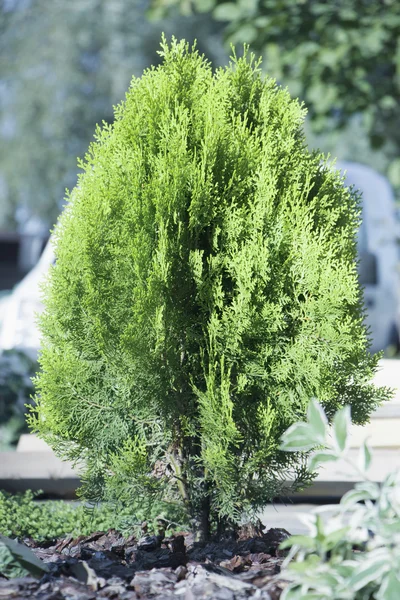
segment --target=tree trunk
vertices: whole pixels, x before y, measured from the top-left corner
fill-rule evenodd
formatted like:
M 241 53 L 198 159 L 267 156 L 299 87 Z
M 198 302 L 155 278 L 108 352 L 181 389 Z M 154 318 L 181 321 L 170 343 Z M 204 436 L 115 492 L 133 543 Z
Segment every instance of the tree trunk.
M 193 531 L 196 542 L 204 543 L 208 541 L 210 537 L 210 499 L 207 495 L 202 501 L 199 512 L 195 517 L 193 521 Z

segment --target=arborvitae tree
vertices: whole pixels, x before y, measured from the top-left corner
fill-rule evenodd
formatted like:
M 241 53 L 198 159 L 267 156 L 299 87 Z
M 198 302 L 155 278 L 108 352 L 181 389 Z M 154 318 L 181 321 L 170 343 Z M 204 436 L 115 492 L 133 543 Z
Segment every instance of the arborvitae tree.
M 162 64 L 133 80 L 125 101 L 115 109 L 115 123 L 99 128 L 82 165 L 84 171 L 55 230 L 56 261 L 44 289 L 45 309 L 41 322 L 43 337 L 33 427 L 61 455 L 84 464 L 84 497 L 178 505 L 204 538 L 209 534 L 211 522 L 220 526 L 254 513 L 282 491 L 288 479 L 300 485 L 309 479 L 302 455 L 291 456 L 278 450 L 280 434 L 292 423 L 303 418 L 311 396 L 319 398 L 330 416 L 343 404 L 351 404 L 355 423 L 365 423 L 371 410 L 389 394 L 369 384 L 378 360 L 368 353 L 368 335 L 363 325 L 362 293 L 357 279 L 355 238 L 359 220 L 358 198 L 321 154 L 306 149 L 302 128 L 305 110 L 271 79 L 263 80 L 253 56 L 233 57 L 229 67 L 214 72 L 206 59 L 184 42 L 162 43 Z

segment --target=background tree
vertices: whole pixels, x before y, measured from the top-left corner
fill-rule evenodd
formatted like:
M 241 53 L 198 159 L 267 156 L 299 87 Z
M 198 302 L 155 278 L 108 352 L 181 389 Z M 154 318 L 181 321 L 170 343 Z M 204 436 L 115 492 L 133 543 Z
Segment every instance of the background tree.
M 207 41 L 209 55 L 217 63 L 225 59 L 218 32 L 222 27 L 207 16 L 187 20 L 178 16 L 164 23 L 150 23 L 146 17 L 147 1 L 134 2 L 130 0 L 74 0 L 70 2 L 38 0 L 0 0 L 0 227 L 15 228 L 15 207 L 22 206 L 44 218 L 49 227 L 55 222 L 63 203 L 65 188 L 72 188 L 76 182 L 77 157 L 83 155 L 92 137 L 96 123 L 113 120 L 112 106 L 123 98 L 132 76 L 158 60 L 155 49 L 163 29 L 168 33 L 179 33 L 184 28 L 188 39 L 198 36 Z
M 15 207 L 23 205 L 46 219 L 49 226 L 54 222 L 62 205 L 65 188 L 74 186 L 76 175 L 76 157 L 82 155 L 90 140 L 95 123 L 113 118 L 109 107 L 121 100 L 132 74 L 138 74 L 147 66 L 157 61 L 154 48 L 162 30 L 192 39 L 196 37 L 215 65 L 222 64 L 226 55 L 222 49 L 222 30 L 225 34 L 228 52 L 230 42 L 250 42 L 253 48 L 264 57 L 264 68 L 281 83 L 288 84 L 292 94 L 304 100 L 309 110 L 314 134 L 309 140 L 343 159 L 360 159 L 386 173 L 400 193 L 399 132 L 399 9 L 396 0 L 373 2 L 366 0 L 352 0 L 335 3 L 282 0 L 222 2 L 218 0 L 153 0 L 153 16 L 165 15 L 168 7 L 169 19 L 149 22 L 147 17 L 150 0 L 91 0 L 69 2 L 37 0 L 0 0 L 0 227 L 14 227 Z M 179 16 L 178 6 L 184 12 L 197 11 L 190 16 Z
M 381 150 L 379 161 L 399 195 L 400 191 L 400 60 L 400 5 L 398 0 L 341 0 L 334 2 L 311 0 L 239 0 L 228 2 L 221 0 L 153 0 L 154 15 L 159 16 L 175 5 L 188 15 L 192 10 L 202 13 L 210 11 L 215 19 L 226 23 L 225 38 L 227 43 L 246 42 L 263 57 L 265 71 L 306 103 L 314 133 L 326 133 L 339 128 L 343 133 L 350 123 L 349 139 L 357 132 L 365 135 L 372 150 Z M 376 166 L 376 156 L 363 152 L 365 160 Z M 338 142 L 337 138 L 330 141 L 325 134 L 324 145 L 333 147 Z M 345 151 L 343 158 L 350 158 Z

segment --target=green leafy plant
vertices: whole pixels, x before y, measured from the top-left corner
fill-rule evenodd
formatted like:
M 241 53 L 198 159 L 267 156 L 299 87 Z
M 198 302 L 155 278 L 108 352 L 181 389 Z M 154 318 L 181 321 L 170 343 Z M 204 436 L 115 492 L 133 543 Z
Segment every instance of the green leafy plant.
M 0 490 L 0 534 L 5 536 L 18 538 L 31 537 L 35 539 L 51 539 L 66 535 L 85 535 L 97 530 L 107 529 L 115 525 L 115 517 L 112 521 L 112 511 L 105 509 L 95 510 L 91 515 L 83 505 L 58 501 L 41 501 L 37 500 L 38 493 L 28 491 L 23 494 L 12 495 Z
M 119 530 L 123 533 L 130 534 L 134 531 L 139 531 L 141 523 L 146 519 L 149 531 L 157 531 L 159 519 L 164 517 L 163 505 L 155 505 L 151 511 L 144 511 L 138 500 L 128 507 L 121 507 L 105 503 L 94 506 L 90 506 L 82 503 L 50 500 L 40 500 L 40 492 L 33 492 L 29 490 L 22 494 L 10 494 L 0 490 L 0 535 L 21 539 L 26 537 L 30 537 L 36 540 L 53 539 L 66 535 L 78 536 L 91 534 L 95 531 L 106 531 L 111 528 Z M 163 519 L 164 526 L 173 531 L 177 524 Z
M 368 354 L 368 336 L 363 324 L 362 294 L 357 280 L 355 235 L 359 220 L 358 198 L 319 152 L 308 152 L 303 134 L 304 109 L 271 79 L 262 79 L 259 62 L 245 50 L 243 58 L 232 57 L 231 65 L 214 73 L 208 61 L 185 42 L 173 39 L 171 45 L 162 40 L 162 64 L 134 80 L 124 102 L 116 108 L 114 124 L 99 128 L 82 165 L 84 171 L 54 232 L 56 260 L 44 289 L 45 310 L 41 319 L 42 343 L 35 409 L 31 417 L 32 427 L 63 457 L 83 463 L 84 498 L 126 502 L 140 497 L 144 508 L 160 502 L 181 514 L 203 538 L 209 535 L 211 525 L 221 528 L 256 514 L 270 499 L 285 492 L 285 482 L 293 479 L 295 488 L 311 481 L 302 454 L 290 455 L 278 449 L 281 433 L 306 412 L 309 397 L 319 394 L 329 415 L 346 402 L 354 405 L 354 422 L 365 423 L 371 410 L 390 394 L 388 390 L 370 384 L 379 357 Z
M 316 450 L 311 456 L 309 466 L 311 471 L 323 463 L 344 459 L 352 466 L 359 479 L 355 487 L 344 495 L 338 505 L 317 507 L 305 520 L 310 530 L 308 535 L 295 535 L 282 543 L 281 548 L 291 548 L 285 564 L 286 569 L 282 574 L 292 582 L 282 594 L 282 600 L 380 600 L 394 600 L 400 597 L 400 472 L 390 473 L 380 485 L 370 479 L 367 474 L 373 457 L 366 441 L 361 446 L 357 460 L 353 460 L 348 456 L 350 417 L 350 407 L 346 406 L 335 414 L 332 428 L 328 428 L 328 421 L 322 408 L 316 401 L 312 401 L 308 410 L 308 422 L 293 424 L 282 437 L 281 450 L 292 452 Z
M 48 566 L 41 560 L 26 546 L 8 538 L 0 534 L 0 574 L 8 578 L 22 577 L 31 575 L 39 579 L 46 573 L 49 572 Z

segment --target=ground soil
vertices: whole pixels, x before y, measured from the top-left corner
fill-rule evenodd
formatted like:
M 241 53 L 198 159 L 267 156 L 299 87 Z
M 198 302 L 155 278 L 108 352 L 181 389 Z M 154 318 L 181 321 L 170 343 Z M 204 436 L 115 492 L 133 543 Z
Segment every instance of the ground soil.
M 90 600 L 97 598 L 136 600 L 180 598 L 184 600 L 201 599 L 224 600 L 239 600 L 251 598 L 261 600 L 278 600 L 286 584 L 280 572 L 284 554 L 277 547 L 289 534 L 285 529 L 272 529 L 265 531 L 244 526 L 235 537 L 211 541 L 204 545 L 194 543 L 192 535 L 187 533 L 176 534 L 170 537 L 145 535 L 139 540 L 132 536 L 127 538 L 114 530 L 105 533 L 97 532 L 87 537 L 67 538 L 39 543 L 29 539 L 21 540 L 28 546 L 48 565 L 50 571 L 39 580 L 32 577 L 13 579 L 0 578 L 0 599 L 36 598 L 42 600 Z

